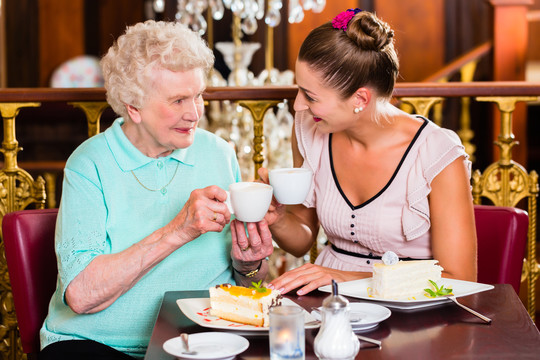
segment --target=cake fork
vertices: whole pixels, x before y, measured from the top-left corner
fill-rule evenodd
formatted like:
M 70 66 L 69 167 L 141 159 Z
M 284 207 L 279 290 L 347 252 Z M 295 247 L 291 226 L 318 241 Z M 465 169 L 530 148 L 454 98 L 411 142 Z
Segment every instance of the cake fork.
M 476 316 L 484 321 L 489 324 L 490 323 L 492 322 L 492 319 L 489 318 L 464 305 L 457 301 L 456 297 L 452 295 L 446 296 L 456 304 L 465 310 Z

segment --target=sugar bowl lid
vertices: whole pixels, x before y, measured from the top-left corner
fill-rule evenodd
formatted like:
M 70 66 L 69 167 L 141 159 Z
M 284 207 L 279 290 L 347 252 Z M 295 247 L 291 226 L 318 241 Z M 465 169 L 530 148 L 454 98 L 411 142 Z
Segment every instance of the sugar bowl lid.
M 332 279 L 332 294 L 325 299 L 324 300 L 322 304 L 323 308 L 335 310 L 345 308 L 349 305 L 349 301 L 338 293 L 338 285 L 336 281 Z

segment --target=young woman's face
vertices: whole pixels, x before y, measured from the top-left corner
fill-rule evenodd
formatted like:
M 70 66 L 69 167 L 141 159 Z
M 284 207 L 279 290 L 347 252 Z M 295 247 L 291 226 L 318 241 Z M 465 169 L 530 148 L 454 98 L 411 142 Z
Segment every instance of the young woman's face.
M 328 88 L 323 83 L 321 74 L 310 68 L 307 63 L 300 61 L 296 61 L 296 79 L 299 89 L 294 105 L 294 111 L 307 111 L 313 115 L 313 119 L 317 124 L 319 129 L 329 133 L 344 130 L 352 126 L 356 118 L 354 112 L 355 105 L 353 97 L 346 99 L 342 99 L 336 90 Z

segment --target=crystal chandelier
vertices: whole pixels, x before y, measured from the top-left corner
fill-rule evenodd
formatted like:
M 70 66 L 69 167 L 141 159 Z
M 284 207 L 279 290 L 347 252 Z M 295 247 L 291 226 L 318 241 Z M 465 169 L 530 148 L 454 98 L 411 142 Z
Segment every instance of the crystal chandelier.
M 177 0 L 177 11 L 175 17 L 177 21 L 189 26 L 195 31 L 198 31 L 202 36 L 207 30 L 208 25 L 204 13 L 209 8 L 212 15 L 212 19 L 218 21 L 222 19 L 224 15 L 225 9 L 231 10 L 233 14 L 241 19 L 241 29 L 245 34 L 250 35 L 254 34 L 258 28 L 258 21 L 264 19 L 265 24 L 271 27 L 275 27 L 279 25 L 281 21 L 281 15 L 280 11 L 283 7 L 285 2 L 288 6 L 288 23 L 300 23 L 304 18 L 304 11 L 312 11 L 319 14 L 324 8 L 326 4 L 326 0 Z M 152 6 L 155 13 L 162 13 L 165 8 L 165 0 L 153 0 Z

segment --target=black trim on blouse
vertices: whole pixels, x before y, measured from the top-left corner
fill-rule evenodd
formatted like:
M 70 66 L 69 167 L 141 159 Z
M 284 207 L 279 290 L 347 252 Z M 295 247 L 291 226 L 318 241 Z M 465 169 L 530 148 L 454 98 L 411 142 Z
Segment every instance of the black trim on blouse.
M 361 204 L 354 206 L 349 200 L 342 189 L 340 185 L 334 168 L 332 152 L 332 133 L 329 134 L 329 157 L 331 170 L 334 181 L 339 191 L 343 198 L 352 210 L 356 210 L 363 207 L 367 205 L 373 201 L 377 198 L 390 186 L 394 179 L 397 175 L 404 161 L 420 134 L 427 125 L 429 120 L 421 116 L 417 117 L 424 119 L 424 122 L 418 130 L 414 137 L 408 146 L 397 167 L 390 179 L 384 187 L 375 195 Z

